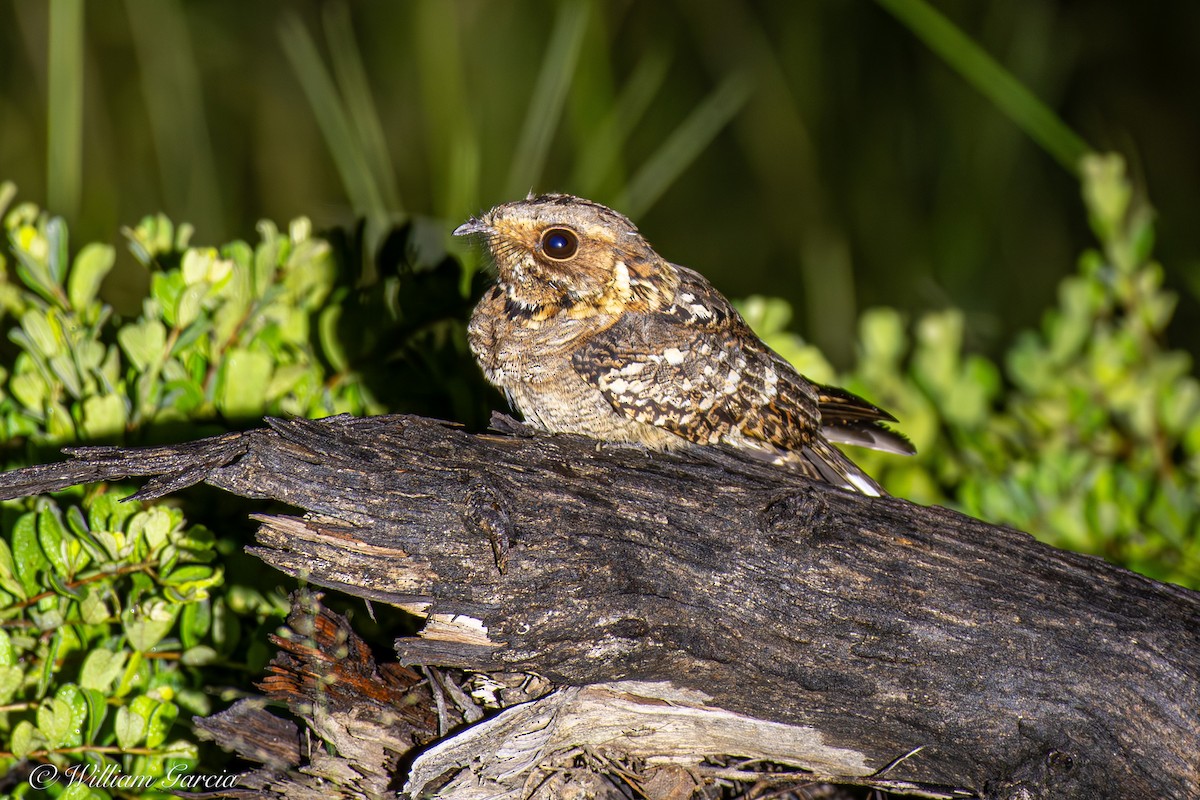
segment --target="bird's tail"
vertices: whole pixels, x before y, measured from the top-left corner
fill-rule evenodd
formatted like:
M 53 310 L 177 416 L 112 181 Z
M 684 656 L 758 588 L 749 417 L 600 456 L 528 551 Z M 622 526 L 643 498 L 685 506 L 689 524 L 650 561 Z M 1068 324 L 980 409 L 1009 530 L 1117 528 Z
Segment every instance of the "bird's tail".
M 748 440 L 736 446 L 717 447 L 717 449 L 742 458 L 764 461 L 793 471 L 813 480 L 828 483 L 843 489 L 874 497 L 887 496 L 887 492 L 872 478 L 848 457 L 821 435 L 813 436 L 810 443 L 797 450 L 787 450 L 756 440 Z M 702 453 L 708 448 L 696 445 Z
M 848 490 L 875 497 L 887 496 L 886 491 L 873 479 L 838 449 L 822 437 L 816 436 L 810 444 L 799 451 L 789 452 L 783 462 L 801 471 L 808 476 Z

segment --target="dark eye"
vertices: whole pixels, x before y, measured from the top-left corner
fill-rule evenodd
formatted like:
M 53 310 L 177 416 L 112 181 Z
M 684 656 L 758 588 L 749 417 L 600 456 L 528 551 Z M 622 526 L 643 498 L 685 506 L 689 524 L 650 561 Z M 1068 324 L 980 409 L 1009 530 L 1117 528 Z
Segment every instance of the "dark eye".
M 544 233 L 541 240 L 543 252 L 552 259 L 559 260 L 567 260 L 573 257 L 578 249 L 578 238 L 573 231 L 563 228 L 551 228 Z

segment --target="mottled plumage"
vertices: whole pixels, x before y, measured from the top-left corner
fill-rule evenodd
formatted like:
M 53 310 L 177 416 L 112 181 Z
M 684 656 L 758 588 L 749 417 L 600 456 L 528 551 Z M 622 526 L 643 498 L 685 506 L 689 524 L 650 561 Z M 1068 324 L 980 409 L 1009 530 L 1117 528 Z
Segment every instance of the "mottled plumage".
M 814 478 L 867 494 L 882 495 L 880 487 L 829 442 L 851 443 L 899 453 L 913 452 L 906 439 L 881 424 L 895 418 L 847 391 L 810 382 L 758 338 L 727 300 L 700 274 L 661 259 L 627 218 L 601 205 L 573 196 L 552 194 L 501 205 L 457 228 L 455 234 L 482 236 L 497 267 L 498 281 L 476 308 L 469 327 L 469 343 L 484 372 L 528 422 L 552 432 L 578 433 L 611 442 L 635 442 L 662 449 L 721 444 L 783 464 Z

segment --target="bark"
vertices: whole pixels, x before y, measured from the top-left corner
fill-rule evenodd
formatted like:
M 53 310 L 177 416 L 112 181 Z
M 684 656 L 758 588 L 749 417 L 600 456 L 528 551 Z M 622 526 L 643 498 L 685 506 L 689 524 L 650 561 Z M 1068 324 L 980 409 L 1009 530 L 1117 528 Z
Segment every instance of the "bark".
M 934 797 L 1037 798 L 1200 797 L 1200 595 L 945 509 L 850 494 L 715 451 L 702 460 L 610 447 L 577 437 L 529 435 L 510 422 L 506 435 L 473 435 L 431 419 L 391 417 L 271 421 L 268 428 L 156 449 L 76 448 L 71 461 L 0 476 L 0 495 L 17 496 L 92 481 L 150 475 L 141 496 L 157 496 L 201 480 L 246 497 L 278 499 L 305 511 L 304 516 L 264 516 L 253 553 L 287 574 L 426 617 L 422 635 L 396 641 L 400 663 L 467 671 L 398 674 L 353 657 L 338 664 L 317 646 L 306 656 L 348 670 L 363 688 L 345 695 L 318 721 L 298 663 L 278 665 L 276 687 L 322 739 L 370 720 L 340 767 L 327 771 L 346 796 L 381 796 L 400 787 L 455 797 L 591 796 L 621 783 L 589 784 L 587 775 L 622 776 L 649 797 L 681 797 L 723 783 L 822 780 Z M 261 780 L 261 796 L 271 796 L 272 779 L 305 771 L 303 752 L 285 746 L 282 754 L 260 757 L 276 777 Z M 217 740 L 257 728 L 239 717 L 234 724 L 208 726 Z M 422 702 L 426 718 L 398 713 Z

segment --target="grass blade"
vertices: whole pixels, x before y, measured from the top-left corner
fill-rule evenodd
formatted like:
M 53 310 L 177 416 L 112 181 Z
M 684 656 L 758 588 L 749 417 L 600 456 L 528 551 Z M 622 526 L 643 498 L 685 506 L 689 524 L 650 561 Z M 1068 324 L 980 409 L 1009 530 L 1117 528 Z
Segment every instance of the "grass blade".
M 367 225 L 367 253 L 371 256 L 392 222 L 378 185 L 372 176 L 369 162 L 331 77 L 308 30 L 297 16 L 289 15 L 281 25 L 280 36 L 285 53 L 310 103 L 354 212 L 365 217 Z M 362 265 L 363 271 L 360 281 L 363 285 L 374 284 L 376 277 L 374 258 L 367 257 Z
M 82 0 L 50 0 L 49 11 L 47 181 L 47 205 L 55 213 L 74 219 L 78 212 L 81 193 L 83 123 L 84 45 L 83 27 L 84 9 Z
M 374 101 L 353 28 L 348 5 L 342 2 L 329 5 L 324 16 L 325 33 L 330 50 L 332 66 L 351 125 L 359 141 L 382 200 L 390 215 L 399 216 L 403 208 L 382 126 Z
M 1073 175 L 1079 175 L 1081 158 L 1093 149 L 1039 99 L 998 62 L 943 15 L 923 0 L 876 0 L 882 6 L 1023 130 Z
M 570 184 L 584 195 L 593 198 L 602 195 L 619 162 L 620 155 L 623 147 L 662 86 L 667 74 L 670 58 L 667 49 L 656 49 L 648 52 L 638 63 L 629 79 L 620 92 L 610 112 L 582 147 L 576 161 L 576 167 Z
M 412 47 L 418 59 L 423 118 L 425 125 L 427 146 L 432 154 L 429 179 L 432 187 L 433 209 L 437 216 L 448 221 L 460 219 L 477 210 L 482 162 L 479 140 L 463 73 L 464 59 L 459 37 L 460 29 L 456 5 L 439 0 L 423 0 L 414 6 Z M 451 241 L 450 246 L 465 255 L 477 252 Z
M 709 96 L 705 98 L 636 173 L 631 180 L 619 205 L 626 214 L 635 219 L 645 213 L 738 112 L 749 98 L 752 88 L 751 78 L 745 71 L 736 71 L 729 74 Z
M 125 0 L 132 39 L 140 66 L 139 75 L 157 159 L 162 197 L 171 216 L 187 218 L 213 236 L 221 236 L 224 220 L 215 156 L 207 125 L 201 78 L 189 36 L 186 15 L 180 0 Z
M 506 193 L 510 196 L 522 195 L 537 183 L 541 176 L 553 134 L 558 124 L 582 45 L 588 19 L 588 6 L 586 0 L 571 0 L 558 5 L 558 12 L 526 116 L 524 126 L 506 184 Z

